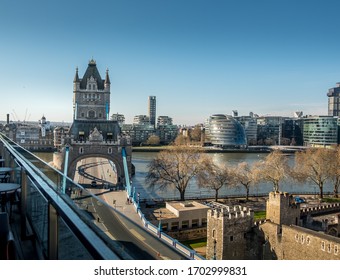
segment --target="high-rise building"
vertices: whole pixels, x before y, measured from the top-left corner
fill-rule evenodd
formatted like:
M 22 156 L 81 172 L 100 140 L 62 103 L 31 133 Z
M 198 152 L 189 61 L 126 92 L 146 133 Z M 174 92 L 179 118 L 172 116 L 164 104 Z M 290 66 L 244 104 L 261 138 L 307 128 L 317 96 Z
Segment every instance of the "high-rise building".
M 337 85 L 336 87 L 329 89 L 328 94 L 327 92 L 328 100 L 328 116 L 340 116 L 340 83 L 335 84 Z
M 156 122 L 156 96 L 149 96 L 148 101 L 148 115 L 150 120 L 150 124 L 154 126 L 155 128 Z

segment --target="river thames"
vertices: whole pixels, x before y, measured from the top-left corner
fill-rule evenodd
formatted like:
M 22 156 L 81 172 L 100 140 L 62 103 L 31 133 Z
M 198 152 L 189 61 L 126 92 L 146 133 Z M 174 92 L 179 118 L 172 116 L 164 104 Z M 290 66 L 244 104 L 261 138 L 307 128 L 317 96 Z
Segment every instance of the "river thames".
M 132 178 L 132 185 L 135 189 L 135 193 L 140 193 L 140 199 L 179 199 L 179 192 L 175 189 L 170 189 L 164 190 L 152 189 L 147 186 L 145 182 L 145 178 L 148 170 L 148 164 L 157 156 L 157 152 L 133 152 L 132 157 L 132 161 L 136 169 L 136 173 Z M 211 153 L 210 156 L 218 163 L 226 163 L 230 165 L 236 165 L 241 162 L 255 163 L 257 161 L 262 160 L 269 154 L 265 153 Z M 280 186 L 280 190 L 291 193 L 307 192 L 318 193 L 318 187 L 312 183 L 300 184 L 290 181 L 283 181 Z M 209 196 L 214 197 L 214 191 L 206 188 L 199 188 L 193 179 L 186 190 L 185 196 L 188 198 L 204 198 Z M 245 189 L 241 187 L 224 187 L 219 191 L 219 195 L 223 196 L 234 195 L 245 195 Z M 271 184 L 265 183 L 261 183 L 256 186 L 251 187 L 250 194 L 260 194 L 270 192 L 273 188 Z M 53 153 L 34 153 L 46 162 L 51 162 L 53 157 Z M 290 165 L 294 165 L 294 154 L 287 155 Z M 327 183 L 324 188 L 324 192 L 332 192 L 332 187 Z

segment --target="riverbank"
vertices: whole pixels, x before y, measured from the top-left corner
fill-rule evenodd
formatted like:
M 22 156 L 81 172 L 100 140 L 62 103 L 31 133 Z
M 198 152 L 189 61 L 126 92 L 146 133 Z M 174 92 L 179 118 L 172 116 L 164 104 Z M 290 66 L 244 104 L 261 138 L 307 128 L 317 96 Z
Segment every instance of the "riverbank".
M 271 146 L 254 146 L 242 149 L 242 148 L 229 149 L 225 149 L 212 147 L 206 147 L 188 146 L 188 148 L 199 149 L 205 152 L 206 153 L 269 153 L 276 149 L 280 149 L 282 152 L 287 153 L 294 153 L 301 150 L 301 147 Z M 132 152 L 160 152 L 168 149 L 173 146 L 133 146 L 132 148 Z

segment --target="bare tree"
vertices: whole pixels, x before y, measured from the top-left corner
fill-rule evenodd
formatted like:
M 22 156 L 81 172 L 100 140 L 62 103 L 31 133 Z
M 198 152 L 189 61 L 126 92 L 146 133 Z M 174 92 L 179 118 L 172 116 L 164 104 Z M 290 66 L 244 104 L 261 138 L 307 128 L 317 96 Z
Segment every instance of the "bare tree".
M 328 159 L 327 163 L 324 163 L 330 166 L 328 170 L 329 172 L 329 179 L 333 186 L 333 193 L 334 197 L 338 198 L 339 195 L 338 195 L 340 183 L 340 146 L 335 146 L 337 147 L 333 147 L 330 151 L 331 155 Z
M 147 144 L 153 146 L 159 145 L 160 143 L 160 139 L 158 135 L 152 134 L 154 135 L 150 135 L 146 143 Z
M 276 192 L 280 190 L 279 183 L 288 177 L 289 171 L 288 159 L 281 151 L 275 150 L 268 155 L 265 160 L 259 162 L 255 164 L 254 173 L 254 177 L 256 181 L 262 181 L 269 182 L 273 184 L 273 190 Z
M 179 146 L 186 146 L 190 145 L 190 138 L 181 134 L 179 135 L 178 135 L 174 141 L 174 145 Z
M 241 185 L 245 188 L 246 192 L 246 198 L 247 202 L 249 199 L 249 195 L 250 187 L 256 184 L 255 171 L 255 166 L 251 165 L 246 162 L 242 162 L 238 164 L 237 168 L 234 168 L 233 172 L 234 176 L 235 183 Z
M 310 148 L 304 151 L 296 153 L 295 158 L 295 165 L 294 172 L 292 172 L 293 176 L 296 180 L 301 182 L 310 181 L 316 184 L 319 188 L 319 194 L 320 198 L 323 198 L 323 189 L 325 182 L 329 179 L 330 175 L 330 167 L 329 163 L 333 160 L 331 152 L 329 149 L 321 148 Z
M 201 187 L 211 189 L 215 191 L 215 201 L 218 202 L 218 195 L 219 191 L 223 186 L 227 186 L 233 184 L 233 175 L 231 167 L 224 165 L 223 166 L 215 164 L 211 157 L 206 157 L 203 161 L 201 171 L 198 173 L 197 178 L 198 185 Z
M 161 189 L 166 189 L 170 187 L 173 187 L 179 191 L 180 195 L 180 200 L 185 200 L 185 191 L 191 179 L 196 176 L 201 169 L 201 159 L 203 154 L 197 149 L 190 149 L 178 146 L 173 146 L 168 149 L 159 153 L 155 159 L 148 165 L 149 170 L 146 178 L 146 182 L 150 187 L 154 187 L 158 186 Z

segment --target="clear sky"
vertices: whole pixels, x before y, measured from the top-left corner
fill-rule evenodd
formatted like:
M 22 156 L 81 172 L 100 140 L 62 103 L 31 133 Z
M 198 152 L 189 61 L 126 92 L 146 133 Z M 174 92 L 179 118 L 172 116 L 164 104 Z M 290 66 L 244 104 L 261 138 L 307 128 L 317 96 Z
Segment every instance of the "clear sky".
M 327 91 L 340 81 L 340 22 L 339 17 L 340 1 L 314 0 L 162 0 L 66 0 L 51 1 L 41 0 L 0 0 L 0 48 L 1 52 L 0 73 L 0 119 L 4 121 L 8 112 L 12 119 L 36 121 L 44 114 L 49 121 L 72 121 L 72 91 L 75 68 L 79 66 L 79 77 L 84 74 L 89 60 L 93 57 L 103 78 L 108 67 L 111 80 L 111 114 L 117 112 L 126 115 L 126 123 L 131 123 L 134 115 L 147 114 L 147 102 L 149 94 L 157 96 L 157 115 L 168 115 L 173 117 L 174 123 L 190 125 L 203 122 L 211 114 L 222 113 L 230 114 L 235 109 L 242 115 L 247 115 L 251 111 L 260 115 L 276 115 L 291 116 L 294 111 L 302 111 L 306 114 L 327 114 Z

